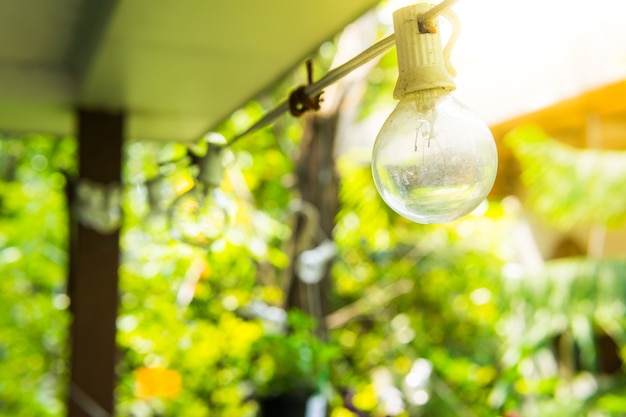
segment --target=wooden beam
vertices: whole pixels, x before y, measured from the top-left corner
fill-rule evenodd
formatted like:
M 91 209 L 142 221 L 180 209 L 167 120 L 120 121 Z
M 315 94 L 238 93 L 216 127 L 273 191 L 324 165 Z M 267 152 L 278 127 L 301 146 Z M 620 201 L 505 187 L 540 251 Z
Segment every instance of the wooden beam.
M 509 131 L 521 125 L 530 124 L 538 125 L 550 135 L 556 139 L 575 147 L 582 148 L 587 148 L 586 138 L 587 118 L 590 113 L 596 115 L 602 120 L 603 130 L 603 149 L 622 150 L 626 149 L 626 138 L 623 134 L 626 129 L 626 82 L 622 81 L 592 90 L 578 96 L 567 99 L 553 105 L 528 114 L 521 115 L 490 127 L 498 143 Z M 607 135 L 611 137 L 607 143 Z
M 594 114 L 600 122 L 596 133 L 602 140 L 598 149 L 609 150 L 626 150 L 626 82 L 621 81 L 586 92 L 578 96 L 567 99 L 546 108 L 527 114 L 490 126 L 498 147 L 499 161 L 499 167 L 496 182 L 490 196 L 497 198 L 517 193 L 518 188 L 519 166 L 511 150 L 503 142 L 503 138 L 514 128 L 524 125 L 536 125 L 546 132 L 549 136 L 565 144 L 581 149 L 590 148 L 587 139 L 587 122 L 589 114 Z
M 116 323 L 118 296 L 119 231 L 104 235 L 81 224 L 76 224 L 70 246 L 70 277 L 69 288 L 73 318 L 71 329 L 71 378 L 68 416 L 73 417 L 105 416 L 114 414 L 115 359 L 116 353 Z M 123 115 L 88 111 L 78 111 L 78 128 L 80 181 L 88 180 L 94 183 L 109 184 L 121 182 L 121 156 L 123 129 Z

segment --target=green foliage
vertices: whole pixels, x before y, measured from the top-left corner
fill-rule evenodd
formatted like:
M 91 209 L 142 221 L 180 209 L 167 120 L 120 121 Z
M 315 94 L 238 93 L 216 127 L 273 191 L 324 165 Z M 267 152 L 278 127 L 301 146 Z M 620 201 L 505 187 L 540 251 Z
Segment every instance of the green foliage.
M 67 308 L 70 301 L 64 292 L 67 260 L 67 228 L 68 222 L 64 199 L 65 178 L 61 172 L 74 172 L 75 142 L 68 138 L 61 139 L 47 136 L 32 135 L 18 139 L 0 138 L 0 146 L 4 161 L 11 160 L 11 164 L 3 166 L 3 179 L 0 184 L 0 308 L 4 312 L 0 316 L 0 416 L 54 416 L 62 414 L 64 407 L 64 392 L 66 384 L 66 348 L 68 320 Z
M 567 228 L 577 225 L 604 225 L 610 227 L 618 227 L 626 222 L 625 200 L 623 191 L 626 186 L 626 153 L 617 151 L 578 150 L 550 139 L 546 134 L 536 127 L 527 126 L 516 129 L 507 136 L 506 142 L 512 149 L 522 168 L 521 180 L 528 194 L 528 203 L 533 210 L 552 224 Z
M 277 180 L 269 175 L 266 162 L 245 150 L 233 154 L 228 164 L 223 189 L 232 198 L 235 215 L 222 237 L 206 248 L 196 248 L 173 240 L 169 235 L 169 221 L 167 212 L 157 215 L 151 208 L 146 194 L 140 190 L 128 193 L 124 205 L 126 221 L 122 236 L 123 259 L 121 271 L 122 298 L 120 307 L 119 342 L 125 353 L 120 370 L 123 377 L 119 387 L 120 413 L 130 415 L 252 415 L 256 404 L 245 400 L 252 394 L 249 378 L 256 354 L 253 345 L 264 330 L 259 320 L 249 318 L 246 309 L 253 300 L 277 302 L 272 290 L 277 268 L 285 268 L 286 262 L 279 249 L 289 232 L 285 225 L 270 215 L 284 216 L 285 192 L 265 211 L 257 210 L 255 206 L 265 204 L 266 193 L 277 193 L 276 189 L 267 185 Z M 141 381 L 136 377 L 143 368 L 168 368 L 182 376 L 182 386 L 173 398 L 165 398 L 156 391 L 147 396 L 139 396 Z M 165 151 L 155 144 L 134 141 L 127 148 L 126 171 L 131 179 L 158 155 Z M 184 190 L 192 174 L 184 161 L 173 166 L 173 171 L 156 168 L 171 190 Z M 278 173 L 290 166 L 288 159 L 279 152 L 269 158 Z M 257 276 L 262 270 L 267 287 L 258 287 Z M 261 132 L 259 146 L 266 147 L 268 134 Z M 172 148 L 169 153 L 174 160 L 185 153 Z
M 256 396 L 274 396 L 285 393 L 304 393 L 310 395 L 316 391 L 327 382 L 332 362 L 338 359 L 339 350 L 335 345 L 322 341 L 316 334 L 317 325 L 313 319 L 302 312 L 294 309 L 288 314 L 287 327 L 284 332 L 266 333 L 256 341 L 252 347 L 258 356 L 254 360 L 252 368 L 252 380 L 257 388 Z
M 503 216 L 496 203 L 490 204 L 485 216 L 478 213 L 453 224 L 444 226 L 418 225 L 402 219 L 385 206 L 375 190 L 369 168 L 353 165 L 348 157 L 342 159 L 341 210 L 335 235 L 341 254 L 334 268 L 335 303 L 340 307 L 355 303 L 362 307 L 359 315 L 334 332 L 352 368 L 341 374 L 338 384 L 367 389 L 363 376 L 381 367 L 389 370 L 400 388 L 413 362 L 420 358 L 432 362 L 439 384 L 433 384 L 431 400 L 426 404 L 413 410 L 428 415 L 436 412 L 438 416 L 457 416 L 469 403 L 476 415 L 491 415 L 487 399 L 497 376 L 495 365 L 499 353 L 495 325 L 498 319 L 496 300 L 500 278 L 501 261 L 498 255 L 497 236 L 504 233 L 497 219 Z M 376 408 L 383 412 L 383 403 Z
M 626 344 L 625 322 L 623 316 L 625 310 L 624 299 L 626 288 L 623 282 L 626 265 L 624 261 L 602 259 L 572 258 L 549 262 L 542 273 L 525 277 L 521 280 L 508 282 L 504 298 L 511 306 L 501 323 L 504 351 L 504 365 L 512 371 L 509 375 L 515 375 L 514 388 L 521 394 L 538 399 L 544 405 L 540 415 L 558 415 L 559 406 L 568 407 L 575 416 L 619 407 L 608 394 L 624 389 L 626 381 L 618 370 L 615 379 L 600 375 L 616 371 L 607 369 L 601 365 Z M 561 399 L 558 394 L 569 390 L 572 394 Z

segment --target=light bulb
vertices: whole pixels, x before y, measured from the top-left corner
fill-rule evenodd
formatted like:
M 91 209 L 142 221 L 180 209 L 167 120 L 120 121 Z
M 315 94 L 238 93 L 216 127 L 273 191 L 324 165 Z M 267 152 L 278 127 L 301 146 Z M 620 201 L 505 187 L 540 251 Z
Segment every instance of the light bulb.
M 178 197 L 170 208 L 170 230 L 173 237 L 186 243 L 202 247 L 210 244 L 222 235 L 229 222 L 229 207 L 228 200 L 220 189 L 222 164 L 218 149 L 210 147 L 207 154 L 200 162 L 200 171 L 196 182 L 192 188 Z
M 418 23 L 417 17 L 431 6 L 420 4 L 400 9 L 393 14 L 398 58 L 399 76 L 394 95 L 401 100 L 382 126 L 374 145 L 372 157 L 372 171 L 375 184 L 383 200 L 400 215 L 418 223 L 443 223 L 455 220 L 469 213 L 483 201 L 493 186 L 497 170 L 497 150 L 490 130 L 475 114 L 456 100 L 450 93 L 455 87 L 450 75 L 452 71 L 448 61 L 448 55 L 444 55 L 436 24 L 429 25 L 430 31 L 425 33 Z
M 227 200 L 219 188 L 207 187 L 201 183 L 197 183 L 192 189 L 177 198 L 171 208 L 172 219 L 171 224 L 171 232 L 174 237 L 181 241 L 197 246 L 205 246 L 211 243 L 222 235 L 228 223 L 228 211 Z
M 418 223 L 443 223 L 455 220 L 469 213 L 483 201 L 493 186 L 497 169 L 497 153 L 494 141 L 488 128 L 477 116 L 461 104 L 451 95 L 439 89 L 418 91 L 403 97 L 382 127 L 374 145 L 372 160 L 373 175 L 376 186 L 384 201 L 400 215 Z

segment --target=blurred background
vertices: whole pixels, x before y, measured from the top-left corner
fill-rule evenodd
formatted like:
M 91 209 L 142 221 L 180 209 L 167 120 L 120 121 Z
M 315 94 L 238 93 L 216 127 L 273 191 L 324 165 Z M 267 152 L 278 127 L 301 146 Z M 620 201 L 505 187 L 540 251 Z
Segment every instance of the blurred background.
M 68 280 L 72 212 L 80 210 L 82 222 L 105 234 L 120 226 L 119 308 L 117 313 L 115 416 L 214 416 L 295 415 L 344 417 L 367 416 L 590 416 L 626 416 L 626 228 L 626 40 L 622 33 L 626 7 L 623 1 L 464 0 L 454 7 L 463 27 L 451 58 L 458 72 L 456 96 L 489 124 L 500 152 L 498 176 L 490 197 L 468 216 L 446 225 L 417 225 L 398 216 L 382 202 L 371 179 L 370 152 L 379 127 L 396 104 L 391 95 L 398 75 L 394 49 L 325 90 L 321 111 L 298 118 L 287 116 L 226 148 L 217 195 L 198 192 L 206 143 L 232 139 L 284 100 L 293 88 L 307 82 L 302 56 L 290 63 L 291 71 L 241 98 L 225 118 L 214 117 L 209 132 L 191 140 L 168 136 L 145 120 L 133 125 L 144 134 L 130 135 L 123 143 L 122 183 L 104 189 L 92 184 L 79 184 L 80 206 L 69 206 L 65 195 L 78 175 L 78 142 L 75 135 L 51 128 L 26 130 L 29 112 L 12 119 L 16 106 L 2 112 L 10 122 L 0 137 L 0 378 L 0 416 L 65 416 L 70 392 L 69 346 L 72 303 Z M 391 12 L 409 2 L 382 1 L 355 22 L 345 17 L 345 29 L 313 48 L 314 75 L 324 74 L 392 32 Z M 199 207 L 219 205 L 227 221 L 219 228 Z M 442 22 L 444 40 L 450 29 Z

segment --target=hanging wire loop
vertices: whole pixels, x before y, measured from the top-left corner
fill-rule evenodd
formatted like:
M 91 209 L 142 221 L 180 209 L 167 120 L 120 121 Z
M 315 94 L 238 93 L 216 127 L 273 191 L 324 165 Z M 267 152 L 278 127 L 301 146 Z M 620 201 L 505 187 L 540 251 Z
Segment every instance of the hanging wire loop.
M 443 0 L 442 2 L 434 6 L 430 9 L 419 16 L 418 17 L 418 21 L 422 22 L 430 20 L 438 16 L 446 11 L 452 7 L 459 0 Z
M 436 31 L 435 26 L 433 23 L 433 19 L 438 16 L 445 13 L 449 9 L 459 0 L 445 0 L 440 3 L 434 6 L 430 9 L 422 14 L 418 16 L 418 26 L 420 33 L 428 34 L 429 33 L 433 33 Z

